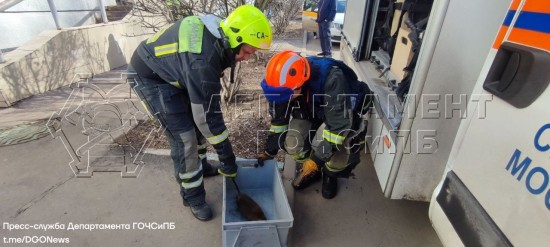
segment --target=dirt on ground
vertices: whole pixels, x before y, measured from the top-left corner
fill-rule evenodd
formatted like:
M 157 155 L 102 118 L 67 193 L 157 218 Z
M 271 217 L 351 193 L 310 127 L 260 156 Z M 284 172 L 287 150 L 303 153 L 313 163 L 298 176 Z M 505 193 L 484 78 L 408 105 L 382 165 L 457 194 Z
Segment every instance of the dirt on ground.
M 264 78 L 265 66 L 273 54 L 270 50 L 269 52 L 257 52 L 258 55 L 248 60 L 241 63 L 240 78 L 243 79 L 237 94 L 234 98 L 224 109 L 224 119 L 227 127 L 230 132 L 229 139 L 232 145 L 235 155 L 242 158 L 256 158 L 256 155 L 264 150 L 265 142 L 270 125 L 270 117 L 268 111 L 268 107 L 265 98 L 261 96 L 262 92 L 260 85 L 261 80 Z M 153 120 L 141 122 L 124 137 L 117 139 L 117 142 L 135 144 L 144 142 L 152 129 L 159 129 L 159 125 Z M 298 39 L 302 37 L 303 33 L 300 20 L 295 20 L 290 23 L 285 32 L 274 37 L 276 39 Z M 161 149 L 169 149 L 170 147 L 165 136 L 159 132 L 153 132 L 149 137 L 148 143 L 150 148 Z M 282 160 L 283 156 L 280 152 L 276 159 Z M 215 152 L 213 148 L 209 145 L 208 152 Z

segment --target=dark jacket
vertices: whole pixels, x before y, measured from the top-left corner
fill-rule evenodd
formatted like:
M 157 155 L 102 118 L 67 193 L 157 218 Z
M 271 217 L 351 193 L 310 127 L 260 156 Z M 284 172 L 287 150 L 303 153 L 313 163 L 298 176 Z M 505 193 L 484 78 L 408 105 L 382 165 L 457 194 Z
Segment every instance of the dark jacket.
M 180 34 L 180 26 L 185 19 L 176 22 L 165 30 L 161 30 L 158 34 L 140 44 L 137 50 L 139 56 L 151 70 L 166 82 L 187 91 L 190 100 L 182 105 L 182 112 L 187 111 L 191 114 L 198 129 L 202 134 L 215 148 L 221 162 L 228 164 L 235 164 L 235 157 L 228 139 L 228 134 L 221 111 L 219 94 L 221 90 L 220 78 L 223 71 L 231 65 L 231 53 L 224 49 L 222 40 L 214 35 L 207 27 L 203 25 L 201 52 L 185 51 L 179 50 L 184 44 L 193 47 L 191 43 L 200 39 L 194 36 L 182 44 Z M 196 35 L 194 32 L 188 35 Z
M 336 13 L 336 0 L 320 0 L 319 3 L 318 16 L 316 21 L 317 23 L 326 22 L 331 22 L 334 20 Z
M 342 62 L 328 58 L 308 57 L 311 69 L 311 76 L 302 87 L 301 95 L 293 101 L 275 103 L 270 101 L 271 128 L 271 132 L 266 143 L 266 152 L 271 155 L 275 155 L 279 149 L 284 138 L 280 138 L 289 122 L 291 118 L 308 120 L 314 123 L 326 123 L 326 131 L 336 135 L 347 135 L 347 130 L 353 129 L 353 120 L 355 115 L 364 108 L 363 104 L 370 104 L 370 100 L 364 99 L 372 94 L 367 86 L 362 82 L 357 80 L 356 74 Z

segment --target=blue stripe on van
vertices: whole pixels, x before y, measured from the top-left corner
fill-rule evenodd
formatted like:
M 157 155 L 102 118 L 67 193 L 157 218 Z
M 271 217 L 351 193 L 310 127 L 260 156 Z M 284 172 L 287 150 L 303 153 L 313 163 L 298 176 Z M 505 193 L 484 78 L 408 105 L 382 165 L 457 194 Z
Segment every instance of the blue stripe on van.
M 550 33 L 550 14 L 545 13 L 527 12 L 521 12 L 514 26 L 515 27 L 529 30 L 534 31 L 546 33 Z M 507 18 L 508 20 L 508 15 Z
M 503 24 L 505 26 L 510 26 L 511 23 L 516 13 L 516 10 L 510 10 L 507 14 Z

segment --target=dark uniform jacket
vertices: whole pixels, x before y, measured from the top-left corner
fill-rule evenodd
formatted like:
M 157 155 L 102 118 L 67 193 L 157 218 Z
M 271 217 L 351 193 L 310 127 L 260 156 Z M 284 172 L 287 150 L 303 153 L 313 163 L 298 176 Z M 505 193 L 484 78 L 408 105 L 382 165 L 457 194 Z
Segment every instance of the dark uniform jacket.
M 164 81 L 187 91 L 189 100 L 182 105 L 181 111 L 191 113 L 198 129 L 202 134 L 217 151 L 220 161 L 229 164 L 235 164 L 235 157 L 228 139 L 229 132 L 226 128 L 221 110 L 219 96 L 221 89 L 220 78 L 224 70 L 234 62 L 232 53 L 229 49 L 225 49 L 218 30 L 220 19 L 212 16 L 203 17 L 191 16 L 178 21 L 159 32 L 149 39 L 140 44 L 137 50 L 138 55 L 150 69 Z
M 336 145 L 342 144 L 343 140 L 347 135 L 348 131 L 356 127 L 353 122 L 357 115 L 370 106 L 370 99 L 371 93 L 367 86 L 363 82 L 359 81 L 355 73 L 347 66 L 343 62 L 329 58 L 307 57 L 311 68 L 311 77 L 303 84 L 301 94 L 296 100 L 283 102 L 276 102 L 270 101 L 270 114 L 272 118 L 270 132 L 266 145 L 266 152 L 271 155 L 275 155 L 279 149 L 279 147 L 283 147 L 281 135 L 287 130 L 290 119 L 292 118 L 309 120 L 313 123 L 313 128 L 320 126 L 321 123 L 325 123 L 326 127 L 323 136 L 324 140 Z

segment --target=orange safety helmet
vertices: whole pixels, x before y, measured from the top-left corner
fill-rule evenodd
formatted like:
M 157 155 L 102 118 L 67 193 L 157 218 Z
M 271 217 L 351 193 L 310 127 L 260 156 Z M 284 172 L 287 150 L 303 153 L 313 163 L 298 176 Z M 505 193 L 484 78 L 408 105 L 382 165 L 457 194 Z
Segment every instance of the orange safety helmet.
M 285 50 L 274 55 L 267 64 L 266 73 L 266 84 L 273 87 L 283 87 L 293 89 L 293 90 L 302 86 L 305 81 L 309 79 L 310 75 L 310 66 L 307 59 L 294 52 L 289 50 Z

